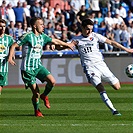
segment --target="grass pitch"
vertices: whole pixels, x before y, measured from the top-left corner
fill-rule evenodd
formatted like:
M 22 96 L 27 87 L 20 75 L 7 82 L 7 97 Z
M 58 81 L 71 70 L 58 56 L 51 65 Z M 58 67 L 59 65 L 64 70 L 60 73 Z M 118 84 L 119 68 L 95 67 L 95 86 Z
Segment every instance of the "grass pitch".
M 117 91 L 113 90 L 110 86 L 106 85 L 106 90 L 108 95 L 117 109 L 123 116 L 113 116 L 109 109 L 105 105 L 102 101 L 98 93 L 93 86 L 56 86 L 49 95 L 49 99 L 52 107 L 48 109 L 44 106 L 42 101 L 40 101 L 40 108 L 43 114 L 44 114 L 44 118 L 38 118 L 34 116 L 33 107 L 31 103 L 31 93 L 30 89 L 26 90 L 22 88 L 15 89 L 7 88 L 3 89 L 2 95 L 0 97 L 0 133 L 133 133 L 133 85 L 122 85 L 121 90 Z M 41 92 L 43 92 L 43 88 L 40 88 Z

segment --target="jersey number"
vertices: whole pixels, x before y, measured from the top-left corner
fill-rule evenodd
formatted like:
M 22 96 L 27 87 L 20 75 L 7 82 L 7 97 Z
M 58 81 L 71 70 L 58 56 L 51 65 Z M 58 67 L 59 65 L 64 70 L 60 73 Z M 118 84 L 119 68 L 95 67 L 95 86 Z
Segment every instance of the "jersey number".
M 83 52 L 86 53 L 92 52 L 92 48 L 90 47 L 85 47 L 87 48 L 83 48 Z

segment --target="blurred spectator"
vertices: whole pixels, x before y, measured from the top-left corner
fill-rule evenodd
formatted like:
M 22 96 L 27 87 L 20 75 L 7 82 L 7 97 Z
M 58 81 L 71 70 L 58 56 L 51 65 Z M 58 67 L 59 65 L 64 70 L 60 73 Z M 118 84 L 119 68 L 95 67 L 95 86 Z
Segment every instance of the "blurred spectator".
M 15 13 L 16 23 L 18 22 L 25 23 L 26 23 L 26 16 L 24 10 L 21 5 L 22 5 L 22 3 L 18 1 L 17 3 L 17 7 L 13 7 L 14 13 Z
M 127 27 L 124 23 L 121 27 L 122 31 L 120 35 L 121 43 L 124 47 L 130 48 L 131 43 L 130 38 L 131 38 L 130 34 L 127 30 Z
M 105 22 L 103 22 L 105 21 L 101 22 L 100 27 L 98 29 L 98 33 L 104 36 L 106 36 L 106 32 L 107 28 Z
M 99 0 L 99 5 L 101 13 L 102 13 L 102 17 L 105 17 L 108 11 L 110 11 L 110 0 Z
M 112 28 L 108 28 L 106 32 L 106 37 L 111 40 L 115 40 L 114 39 L 113 29 Z M 113 46 L 105 43 L 105 52 L 112 52 L 114 48 Z
M 26 22 L 25 24 L 22 25 L 23 33 L 24 34 L 32 30 L 30 26 L 29 28 Z
M 113 30 L 114 37 L 114 41 L 115 41 L 121 44 L 120 36 L 121 32 L 120 26 L 117 22 L 117 24 L 115 24 L 115 26 Z M 114 51 L 120 51 L 120 49 L 114 48 Z
M 98 15 L 96 18 L 98 21 L 98 26 L 100 26 L 101 22 L 105 21 L 104 20 L 104 18 L 102 16 L 101 12 L 99 10 Z
M 115 9 L 118 10 L 119 10 L 119 14 L 124 20 L 124 22 L 127 15 L 126 9 L 121 5 L 123 4 L 120 4 L 119 9 Z
M 73 26 L 73 24 L 76 20 L 76 16 L 75 12 L 74 12 L 72 7 L 70 6 L 69 14 L 70 16 L 68 28 L 69 31 L 72 24 Z
M 22 36 L 23 33 L 22 24 L 21 22 L 17 22 L 16 25 L 15 36 L 15 40 L 18 41 L 20 36 Z
M 115 15 L 113 19 L 113 20 L 115 24 L 119 24 L 120 25 L 125 23 L 123 19 L 119 14 L 119 10 L 116 10 Z
M 92 12 L 89 16 L 89 17 L 93 22 L 95 20 L 96 16 L 95 12 Z
M 82 21 L 82 20 L 86 18 L 88 15 L 88 13 L 84 5 L 82 5 L 78 13 L 77 14 L 77 20 L 80 25 Z
M 132 40 L 133 37 L 133 21 L 130 21 L 129 26 L 128 25 L 127 29 L 130 34 Z
M 51 22 L 48 22 L 48 24 L 47 28 L 44 29 L 44 33 L 50 37 L 53 38 L 57 38 L 55 34 L 54 29 L 52 26 Z
M 62 34 L 62 30 L 60 24 L 59 23 L 55 23 L 55 25 L 54 32 L 57 38 L 60 39 Z
M 55 6 L 54 11 L 55 16 L 57 12 L 60 13 L 61 13 L 61 11 L 60 4 L 58 2 Z
M 98 33 L 98 28 L 99 30 L 98 23 L 98 19 L 95 19 L 94 22 L 93 28 L 93 32 Z
M 39 4 L 38 0 L 36 0 L 33 2 L 35 3 L 31 5 L 30 10 L 30 16 L 33 17 L 42 17 L 42 11 L 40 3 Z
M 12 7 L 12 4 L 10 2 L 7 6 L 7 11 L 8 19 L 8 23 L 9 25 L 12 20 L 15 25 L 16 21 L 16 17 L 14 11 Z
M 67 31 L 63 31 L 65 32 L 62 32 L 60 40 L 65 41 L 63 42 L 68 42 L 69 40 L 67 36 Z
M 88 13 L 84 5 L 82 5 L 80 10 L 79 11 L 78 13 L 77 11 L 77 24 L 79 29 L 80 29 L 80 25 L 81 25 L 83 19 L 85 19 L 88 15 Z
M 95 12 L 96 18 L 98 14 L 98 13 L 100 10 L 99 4 L 99 0 L 91 0 L 90 2 L 92 11 Z
M 127 14 L 127 17 L 125 18 L 125 22 L 128 27 L 130 22 L 131 23 L 133 20 L 133 14 L 130 9 Z
M 121 3 L 120 4 L 120 0 L 110 0 L 110 5 L 111 3 L 110 10 L 112 15 L 114 16 L 116 11 L 116 9 L 118 9 L 119 8 Z
M 10 23 L 8 27 L 9 35 L 13 37 L 15 40 L 15 33 L 16 29 L 15 24 L 13 21 L 10 21 Z
M 107 15 L 105 18 L 105 22 L 108 27 L 113 27 L 114 23 L 114 21 L 112 17 L 111 16 L 111 12 L 109 11 L 108 10 Z
M 31 16 L 30 15 L 30 11 L 28 7 L 27 2 L 23 2 L 23 5 L 22 6 L 24 10 L 26 17 L 27 26 L 30 27 L 30 22 Z
M 0 18 L 1 18 L 7 21 L 8 17 L 7 15 L 6 2 L 7 1 L 3 0 L 2 3 L 2 5 L 0 7 Z
M 70 4 L 71 6 L 71 7 L 75 13 L 76 15 L 77 13 L 77 11 L 78 13 L 81 7 L 81 5 L 80 0 L 71 0 Z
M 44 24 L 46 28 L 48 24 L 50 22 L 51 22 L 53 29 L 55 26 L 55 19 L 53 18 L 52 17 L 49 11 L 47 11 L 47 17 L 45 18 L 44 16 L 43 20 L 44 18 Z

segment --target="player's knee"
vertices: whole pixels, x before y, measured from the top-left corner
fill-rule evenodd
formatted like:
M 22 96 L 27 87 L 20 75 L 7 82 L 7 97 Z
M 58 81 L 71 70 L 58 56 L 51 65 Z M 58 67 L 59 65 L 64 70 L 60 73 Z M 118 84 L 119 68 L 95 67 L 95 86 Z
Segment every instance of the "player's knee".
M 56 82 L 54 79 L 51 83 L 53 87 L 55 86 Z
M 120 83 L 117 83 L 112 86 L 115 90 L 119 90 L 121 88 Z

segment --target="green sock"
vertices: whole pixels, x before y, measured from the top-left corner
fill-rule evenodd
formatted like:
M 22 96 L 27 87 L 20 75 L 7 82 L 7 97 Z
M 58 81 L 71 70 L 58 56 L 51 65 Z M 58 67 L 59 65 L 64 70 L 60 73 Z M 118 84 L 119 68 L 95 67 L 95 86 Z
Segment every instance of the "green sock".
M 38 101 L 34 102 L 33 100 L 32 102 L 34 109 L 37 110 L 39 109 L 39 98 Z
M 44 91 L 44 95 L 47 96 L 50 92 L 52 89 L 54 87 L 47 84 Z

